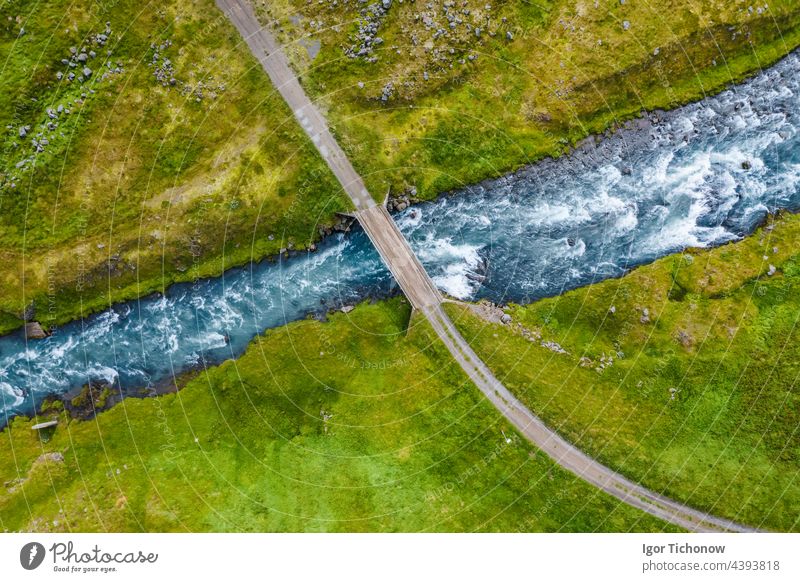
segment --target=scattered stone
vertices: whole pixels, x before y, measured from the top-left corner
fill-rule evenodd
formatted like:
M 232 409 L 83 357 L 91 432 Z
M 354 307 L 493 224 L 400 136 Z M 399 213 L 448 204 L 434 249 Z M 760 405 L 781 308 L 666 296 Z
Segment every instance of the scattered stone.
M 543 347 L 549 349 L 554 352 L 561 354 L 568 354 L 568 352 L 556 342 L 552 341 L 543 341 L 539 344 Z
M 777 270 L 775 266 L 771 264 L 770 264 L 768 268 L 768 273 L 767 271 L 768 276 L 773 276 L 776 272 Z
M 88 67 L 84 67 L 82 71 L 83 76 L 87 78 L 89 78 L 92 74 L 92 70 Z
M 62 453 L 58 452 L 51 452 L 49 453 L 44 453 L 38 457 L 34 462 L 33 465 L 38 465 L 44 463 L 50 462 L 57 463 L 63 463 L 65 459 Z
M 687 331 L 683 330 L 679 330 L 677 334 L 677 338 L 683 347 L 687 348 L 691 347 L 693 343 L 693 339 L 691 335 Z
M 348 305 L 344 305 L 346 306 L 341 307 L 340 311 L 346 314 L 349 313 L 354 310 L 354 306 Z
M 626 31 L 630 29 L 630 22 L 626 20 L 622 22 L 622 25 L 624 30 Z
M 650 322 L 649 312 L 649 308 L 643 308 L 642 310 L 642 314 L 640 318 L 640 322 L 644 324 Z
M 616 308 L 613 304 L 609 309 L 608 312 L 611 314 L 615 314 L 616 312 Z

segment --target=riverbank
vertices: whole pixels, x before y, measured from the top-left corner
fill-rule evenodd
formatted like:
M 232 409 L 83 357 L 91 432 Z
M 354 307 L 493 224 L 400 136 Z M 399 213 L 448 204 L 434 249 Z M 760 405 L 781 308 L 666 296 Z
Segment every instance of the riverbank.
M 130 0 L 92 5 L 84 11 L 63 0 L 56 0 L 45 5 L 12 3 L 1 8 L 0 48 L 7 57 L 1 86 L 0 113 L 5 129 L 0 139 L 0 256 L 6 268 L 0 280 L 0 334 L 21 326 L 23 315 L 32 311 L 45 328 L 59 325 L 183 281 L 221 274 L 225 269 L 280 252 L 282 248 L 308 248 L 335 219 L 335 212 L 349 210 L 348 201 L 268 80 L 252 65 L 256 63 L 212 0 L 201 0 L 192 4 L 171 0 L 146 7 Z
M 41 441 L 28 419 L 16 418 L 2 435 L 9 445 L 0 448 L 0 524 L 8 531 L 672 531 L 670 527 L 615 501 L 557 468 L 516 434 L 467 382 L 424 324 L 406 331 L 409 307 L 396 299 L 334 315 L 327 322 L 303 321 L 272 330 L 257 339 L 241 358 L 207 370 L 178 393 L 151 399 L 125 401 L 88 422 L 63 420 L 51 435 Z
M 7 490 L 0 495 L 4 527 L 41 531 L 166 529 L 303 531 L 470 530 L 511 531 L 621 531 L 654 527 L 622 516 L 621 509 L 595 505 L 604 496 L 596 491 L 573 492 L 570 484 L 541 511 L 540 486 L 563 487 L 563 473 L 543 465 L 544 459 L 514 436 L 514 453 L 492 452 L 495 432 L 499 443 L 513 433 L 469 385 L 425 324 L 407 328 L 408 304 L 397 298 L 330 315 L 326 323 L 306 320 L 275 328 L 256 338 L 241 358 L 208 368 L 179 392 L 148 400 L 126 400 L 88 422 L 70 420 L 65 413 L 33 419 L 15 418 L 3 433 L 9 442 L 0 455 L 16 455 L 5 462 Z M 712 249 L 690 249 L 636 269 L 620 279 L 608 280 L 527 306 L 509 305 L 507 323 L 486 323 L 455 304 L 447 307 L 462 332 L 502 381 L 568 439 L 627 476 L 699 508 L 767 529 L 797 530 L 794 518 L 800 497 L 793 381 L 798 312 L 800 216 L 786 213 L 743 240 Z M 43 444 L 29 426 L 55 417 L 60 423 Z M 60 454 L 64 461 L 49 466 L 51 476 L 41 470 L 43 454 Z M 196 502 L 172 495 L 192 483 Z M 234 492 L 222 498 L 211 493 L 218 487 Z M 51 477 L 60 495 L 57 502 L 51 496 Z M 23 507 L 23 489 L 35 517 Z M 398 486 L 407 475 L 415 487 Z M 456 447 L 441 456 L 441 443 Z
M 283 0 L 261 8 L 262 23 L 277 26 L 308 91 L 324 108 L 350 159 L 376 197 L 389 190 L 396 193 L 413 192 L 422 200 L 504 174 L 547 157 L 558 157 L 589 135 L 602 134 L 646 111 L 675 108 L 716 93 L 773 64 L 800 44 L 800 8 L 788 1 L 758 9 L 721 0 L 694 2 L 671 0 L 658 6 L 640 3 L 555 1 L 539 3 L 511 2 L 492 5 L 469 1 L 458 7 L 394 2 L 366 17 L 360 4 L 323 2 L 311 6 L 300 0 Z M 304 48 L 310 42 L 322 43 L 313 59 Z
M 274 90 L 257 74 L 243 73 L 236 90 L 231 85 L 210 111 L 166 90 L 157 111 L 174 106 L 186 116 L 173 118 L 170 135 L 148 134 L 148 139 L 164 141 L 157 150 L 139 141 L 139 167 L 117 189 L 112 210 L 93 199 L 80 202 L 72 215 L 64 214 L 64 200 L 74 195 L 66 186 L 84 184 L 71 173 L 86 173 L 82 160 L 101 150 L 108 167 L 118 167 L 110 154 L 126 150 L 108 145 L 129 141 L 128 107 L 111 108 L 104 141 L 89 143 L 70 158 L 68 176 L 58 183 L 43 178 L 31 195 L 44 204 L 55 190 L 63 192 L 57 225 L 53 240 L 38 240 L 49 229 L 50 209 L 31 206 L 23 254 L 19 235 L 0 251 L 16 266 L 0 286 L 0 334 L 18 328 L 31 304 L 45 327 L 59 325 L 180 282 L 219 275 L 227 269 L 274 255 L 284 248 L 306 248 L 320 241 L 320 226 L 331 226 L 335 212 L 347 209 L 339 189 L 295 127 L 290 113 L 274 100 Z M 359 61 L 338 69 L 329 82 L 350 88 L 333 100 L 326 96 L 325 85 L 334 65 L 340 65 L 339 42 L 324 36 L 320 55 L 304 79 L 309 90 L 329 105 L 335 128 L 377 197 L 388 190 L 423 200 L 551 156 L 559 157 L 589 133 L 602 133 L 646 109 L 673 107 L 713 93 L 778 59 L 800 42 L 795 9 L 782 5 L 773 6 L 775 21 L 761 15 L 734 17 L 734 39 L 716 33 L 706 38 L 700 27 L 680 10 L 659 14 L 662 26 L 674 18 L 685 44 L 665 42 L 658 55 L 632 41 L 648 19 L 628 15 L 631 35 L 617 31 L 618 20 L 592 17 L 591 30 L 607 40 L 602 55 L 586 50 L 587 61 L 566 63 L 584 72 L 593 70 L 599 75 L 559 97 L 588 108 L 574 120 L 561 105 L 545 112 L 530 110 L 529 104 L 553 97 L 528 87 L 537 67 L 546 66 L 553 53 L 543 51 L 532 63 L 528 45 L 518 33 L 513 42 L 481 40 L 481 58 L 456 74 L 457 82 L 447 75 L 432 81 L 428 88 L 384 105 L 360 92 L 357 79 L 383 78 L 384 60 L 366 68 Z M 215 10 L 193 13 L 190 27 L 177 27 L 164 38 L 176 43 L 199 28 L 221 32 L 217 35 L 201 35 L 193 48 L 199 61 L 210 53 L 232 77 L 250 57 L 230 43 L 234 36 L 218 18 L 205 22 Z M 545 33 L 555 45 L 574 42 L 567 30 L 558 32 L 558 14 L 567 8 L 558 4 L 536 17 L 526 13 L 512 20 L 530 34 Z M 103 96 L 124 104 L 154 82 L 146 60 L 130 75 L 131 92 Z M 113 177 L 94 177 L 93 192 L 114 191 Z M 167 26 L 168 14 L 147 16 L 142 27 Z M 201 152 L 199 139 L 218 139 L 222 150 L 212 161 L 213 143 Z M 134 45 L 129 60 L 146 53 L 149 61 L 153 56 L 150 46 Z M 731 10 L 708 3 L 711 12 L 727 18 Z M 65 38 L 52 46 L 53 58 L 70 43 Z M 507 101 L 495 89 L 505 83 L 514 99 Z M 256 139 L 250 134 L 253 116 L 261 116 Z M 192 127 L 191 143 L 200 149 L 180 150 Z M 212 197 L 201 195 L 202 184 L 214 184 Z M 164 116 L 155 116 L 153 126 L 164 127 Z M 497 131 L 497 113 L 502 112 L 502 132 Z M 713 65 L 714 50 L 726 59 Z M 75 239 L 74 225 L 87 225 Z M 281 152 L 283 162 L 264 152 Z M 212 77 L 220 73 L 215 69 L 204 72 Z M 667 74 L 670 86 L 659 84 Z M 227 180 L 219 182 L 221 167 Z
M 800 192 L 797 188 L 799 59 L 793 54 L 774 67 L 730 91 L 669 113 L 656 113 L 598 142 L 586 143 L 571 155 L 543 162 L 503 178 L 469 188 L 465 192 L 401 210 L 394 218 L 439 289 L 459 299 L 487 298 L 496 303 L 526 303 L 623 274 L 635 267 L 688 247 L 713 247 L 749 234 L 770 212 L 800 207 Z M 326 238 L 313 253 L 285 252 L 278 261 L 264 261 L 223 273 L 222 277 L 175 285 L 168 293 L 122 304 L 86 320 L 61 327 L 55 337 L 25 344 L 22 337 L 0 337 L 5 412 L 25 412 L 48 393 L 72 391 L 97 378 L 129 389 L 158 383 L 179 371 L 240 356 L 252 338 L 268 328 L 397 291 L 391 278 L 365 234 L 356 227 L 353 232 Z
M 447 305 L 451 317 L 480 357 L 517 397 L 577 447 L 619 472 L 674 499 L 756 527 L 797 532 L 800 501 L 800 443 L 797 414 L 800 404 L 794 388 L 800 356 L 799 320 L 800 215 L 784 213 L 745 239 L 710 250 L 689 249 L 639 268 L 619 279 L 608 280 L 527 305 L 513 305 L 482 318 L 465 306 Z M 496 314 L 506 315 L 504 324 Z

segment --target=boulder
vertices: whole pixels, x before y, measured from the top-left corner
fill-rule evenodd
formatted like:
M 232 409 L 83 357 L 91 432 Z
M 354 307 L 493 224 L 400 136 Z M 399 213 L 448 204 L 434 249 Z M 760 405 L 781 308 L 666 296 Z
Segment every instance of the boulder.
M 42 339 L 47 337 L 47 334 L 39 323 L 35 321 L 26 324 L 24 328 L 26 339 Z

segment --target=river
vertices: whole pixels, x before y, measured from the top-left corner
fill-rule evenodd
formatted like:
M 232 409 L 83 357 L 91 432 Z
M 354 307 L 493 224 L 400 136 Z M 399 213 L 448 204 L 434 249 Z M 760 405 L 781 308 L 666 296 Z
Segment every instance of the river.
M 440 290 L 460 299 L 526 303 L 624 273 L 630 269 L 687 247 L 709 247 L 738 239 L 753 231 L 769 212 L 800 207 L 800 59 L 796 52 L 750 80 L 723 93 L 673 111 L 652 113 L 603 140 L 590 139 L 570 155 L 537 163 L 515 173 L 454 192 L 427 203 L 414 205 L 394 217 Z M 395 291 L 394 283 L 362 231 L 328 237 L 314 252 L 296 254 L 287 260 L 261 261 L 211 279 L 172 286 L 164 296 L 153 296 L 115 306 L 99 314 L 60 327 L 47 339 L 26 341 L 22 331 L 0 338 L 0 426 L 12 415 L 31 412 L 46 394 L 67 392 L 92 380 L 103 380 L 124 390 L 160 384 L 185 370 L 239 356 L 253 337 L 267 329 L 370 297 L 382 297 Z

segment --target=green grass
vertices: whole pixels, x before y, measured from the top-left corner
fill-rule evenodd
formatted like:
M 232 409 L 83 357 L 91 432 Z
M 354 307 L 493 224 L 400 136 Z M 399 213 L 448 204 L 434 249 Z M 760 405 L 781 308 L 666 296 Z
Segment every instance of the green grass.
M 297 68 L 304 71 L 304 86 L 326 106 L 336 132 L 377 199 L 389 188 L 397 192 L 415 187 L 419 198 L 431 198 L 447 190 L 502 174 L 543 157 L 560 155 L 588 134 L 601 133 L 647 109 L 672 108 L 713 93 L 771 63 L 800 44 L 800 6 L 790 0 L 769 3 L 769 12 L 749 12 L 747 2 L 723 0 L 641 2 L 552 0 L 492 2 L 490 12 L 482 0 L 465 3 L 471 14 L 464 16 L 462 2 L 454 4 L 464 24 L 451 31 L 443 15 L 443 3 L 395 2 L 376 33 L 384 40 L 373 52 L 376 62 L 346 57 L 345 48 L 351 45 L 365 4 L 355 1 L 307 3 L 303 0 L 276 0 L 262 9 L 263 21 L 278 21 Z M 311 38 L 322 42 L 320 54 L 312 61 L 298 41 Z M 418 15 L 436 11 L 435 26 L 427 29 Z M 388 82 L 394 83 L 394 93 L 385 103 L 379 99 Z M 464 26 L 483 27 L 479 37 Z M 433 37 L 438 28 L 447 29 L 447 36 Z
M 349 314 L 335 314 L 326 324 L 308 320 L 272 330 L 254 341 L 244 356 L 199 375 L 178 393 L 147 400 L 129 399 L 87 422 L 62 420 L 50 439 L 42 442 L 30 426 L 35 421 L 17 417 L 0 436 L 6 442 L 0 449 L 0 527 L 9 530 L 64 531 L 658 531 L 675 529 L 622 504 L 561 470 L 516 434 L 453 364 L 425 322 L 416 320 L 406 335 L 409 307 L 397 299 L 372 305 L 364 304 Z M 46 461 L 42 454 L 60 452 L 65 461 Z
M 452 304 L 447 307 L 469 342 L 499 378 L 539 416 L 584 451 L 631 478 L 683 502 L 735 520 L 768 529 L 797 531 L 800 527 L 800 405 L 797 382 L 800 371 L 800 252 L 800 215 L 788 215 L 742 241 L 708 251 L 695 250 L 661 259 L 620 279 L 607 281 L 526 306 L 511 306 L 512 325 L 489 324 L 464 307 Z M 541 340 L 557 341 L 569 354 L 558 354 L 540 345 Z M 601 366 L 602 358 L 613 358 L 612 365 Z M 642 321 L 643 309 L 648 309 L 650 321 Z M 776 266 L 776 274 L 768 276 L 769 265 Z
M 55 325 L 124 299 L 137 297 L 176 281 L 220 273 L 224 268 L 269 255 L 291 245 L 300 249 L 319 237 L 318 227 L 331 223 L 335 212 L 348 209 L 350 203 L 233 27 L 209 0 L 144 3 L 128 0 L 83 4 L 57 0 L 46 2 L 5 2 L 0 10 L 0 120 L 4 129 L 0 141 L 0 256 L 4 267 L 0 282 L 0 333 L 20 325 L 19 314 L 33 301 L 42 324 Z M 62 64 L 72 47 L 97 53 L 85 63 L 94 73 L 82 82 L 56 77 L 83 69 Z M 154 77 L 153 58 L 158 54 L 157 67 L 169 58 L 172 69 L 165 85 Z M 38 132 L 50 143 L 37 155 L 31 140 Z M 108 41 L 101 47 L 94 35 L 104 33 L 109 22 Z M 19 127 L 31 126 L 25 139 L 19 137 Z M 53 121 L 47 111 L 65 108 Z

